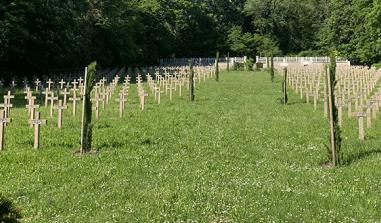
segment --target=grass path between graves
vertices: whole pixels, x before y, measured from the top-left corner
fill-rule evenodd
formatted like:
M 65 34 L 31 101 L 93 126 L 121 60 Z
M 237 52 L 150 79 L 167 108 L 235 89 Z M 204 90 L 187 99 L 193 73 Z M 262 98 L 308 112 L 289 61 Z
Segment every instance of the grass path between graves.
M 57 120 L 48 118 L 48 126 L 42 126 L 41 151 L 32 150 L 33 131 L 27 125 L 25 109 L 20 107 L 12 111 L 13 123 L 6 128 L 6 151 L 0 153 L 0 191 L 15 202 L 16 206 L 22 209 L 23 222 L 265 222 L 273 221 L 305 222 L 351 221 L 368 222 L 381 220 L 381 123 L 379 119 L 373 124 L 377 127 L 367 131 L 367 139 L 363 144 L 357 141 L 357 120 L 344 120 L 343 141 L 343 152 L 347 165 L 334 169 L 322 168 L 320 164 L 326 160 L 327 123 L 323 116 L 321 103 L 318 111 L 314 112 L 313 107 L 302 102 L 297 95 L 290 93 L 290 105 L 284 106 L 277 101 L 281 94 L 280 77 L 272 84 L 268 73 L 238 72 L 222 72 L 219 83 L 211 80 L 196 86 L 196 101 L 190 104 L 187 99 L 176 96 L 171 103 L 167 97 L 163 97 L 161 105 L 153 104 L 152 94 L 149 98 L 144 112 L 139 112 L 135 86 L 131 88 L 125 116 L 122 120 L 118 118 L 118 102 L 113 102 L 109 108 L 101 112 L 101 120 L 95 122 L 94 133 L 94 146 L 99 149 L 98 155 L 76 156 L 72 153 L 79 145 L 79 116 L 72 119 L 70 109 L 65 111 L 62 130 L 55 128 Z M 42 110 L 42 117 L 48 117 L 48 110 Z

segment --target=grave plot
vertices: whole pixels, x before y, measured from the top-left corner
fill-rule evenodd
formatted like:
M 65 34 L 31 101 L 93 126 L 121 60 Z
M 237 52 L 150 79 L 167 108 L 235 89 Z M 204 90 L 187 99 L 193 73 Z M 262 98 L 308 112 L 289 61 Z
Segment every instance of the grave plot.
M 381 98 L 381 87 L 380 83 L 381 71 L 376 69 L 357 66 L 348 66 L 346 65 L 337 67 L 336 79 L 335 96 L 334 102 L 338 109 L 338 119 L 339 125 L 343 128 L 351 128 L 353 120 L 357 122 L 358 136 L 359 140 L 366 140 L 366 128 L 369 129 L 375 124 L 379 110 Z M 293 91 L 299 95 L 301 100 L 305 101 L 307 104 L 313 102 L 314 110 L 317 110 L 319 102 L 323 104 L 323 111 L 325 116 L 328 117 L 328 101 L 326 78 L 327 72 L 325 66 L 321 64 L 317 64 L 306 66 L 295 64 L 289 64 L 288 69 L 287 82 Z M 282 68 L 278 67 L 279 72 L 283 74 Z
M 37 78 L 29 81 L 24 77 L 23 84 L 23 90 L 17 88 L 17 81 L 13 80 L 10 85 L 8 91 L 4 92 L 3 102 L 0 106 L 1 111 L 3 112 L 1 120 L 1 135 L 4 135 L 5 128 L 12 118 L 19 127 L 23 128 L 34 129 L 34 138 L 33 146 L 35 149 L 44 147 L 45 143 L 49 142 L 49 132 L 53 129 L 77 128 L 80 122 L 78 113 L 83 111 L 79 105 L 82 101 L 84 86 L 84 82 L 83 77 L 69 74 L 58 77 L 48 77 L 44 76 L 41 80 Z M 93 107 L 95 120 L 100 121 L 115 117 L 122 119 L 126 118 L 124 114 L 126 110 L 134 109 L 135 99 L 140 111 L 146 111 L 146 105 L 159 105 L 164 98 L 166 102 L 174 103 L 187 95 L 186 89 L 189 89 L 189 67 L 181 66 L 183 67 L 160 67 L 156 68 L 139 70 L 135 72 L 133 77 L 125 69 L 120 70 L 116 69 L 98 72 L 97 76 L 91 96 Z M 214 67 L 210 66 L 196 66 L 193 80 L 194 86 L 199 85 L 203 82 L 213 77 Z M 15 117 L 11 116 L 12 101 L 16 98 L 11 92 L 15 92 L 23 98 L 22 105 L 25 109 L 24 113 Z M 4 141 L 2 136 L 2 144 L 1 149 L 3 149 Z M 134 77 L 134 85 L 130 84 Z M 135 94 L 130 92 L 132 87 Z

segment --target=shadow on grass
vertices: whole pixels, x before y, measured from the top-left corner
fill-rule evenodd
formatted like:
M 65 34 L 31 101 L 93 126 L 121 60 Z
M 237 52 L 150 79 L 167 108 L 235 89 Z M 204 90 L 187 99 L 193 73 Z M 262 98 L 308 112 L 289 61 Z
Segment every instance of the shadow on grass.
M 362 151 L 354 152 L 349 155 L 345 157 L 344 156 L 343 162 L 342 160 L 344 166 L 348 166 L 356 162 L 366 158 L 373 155 L 381 153 L 381 149 L 379 148 L 375 149 L 366 151 Z

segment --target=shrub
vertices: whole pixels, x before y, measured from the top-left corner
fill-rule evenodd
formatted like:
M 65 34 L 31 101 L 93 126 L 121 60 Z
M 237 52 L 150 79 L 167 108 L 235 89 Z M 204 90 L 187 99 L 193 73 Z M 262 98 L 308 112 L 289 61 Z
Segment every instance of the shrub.
M 14 207 L 13 202 L 7 199 L 0 194 L 0 222 L 3 223 L 17 223 L 21 217 L 20 210 Z
M 380 69 L 381 67 L 381 60 L 380 62 L 374 64 L 371 66 L 377 68 L 375 69 Z
M 254 63 L 254 59 L 250 58 L 248 58 L 244 64 L 245 70 L 249 71 L 253 70 Z

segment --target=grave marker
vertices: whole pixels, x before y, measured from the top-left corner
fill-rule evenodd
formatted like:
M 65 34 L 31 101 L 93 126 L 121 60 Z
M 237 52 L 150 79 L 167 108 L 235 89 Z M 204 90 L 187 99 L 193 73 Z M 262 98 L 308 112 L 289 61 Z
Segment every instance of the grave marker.
M 73 116 L 76 116 L 76 105 L 77 101 L 80 101 L 81 100 L 80 97 L 78 97 L 77 98 L 76 93 L 74 90 L 73 95 L 73 97 L 69 98 L 70 102 L 71 100 L 73 104 L 72 103 L 73 107 L 72 107 L 73 109 Z
M 48 98 L 50 101 L 50 116 L 52 119 L 53 115 L 54 103 L 55 100 L 58 100 L 58 97 L 54 97 L 54 92 L 52 92 L 51 95 L 52 96 Z
M 40 136 L 40 125 L 46 125 L 48 121 L 40 119 L 40 113 L 38 112 L 36 112 L 34 116 L 36 117 L 28 122 L 34 126 L 34 149 L 38 149 L 39 148 Z
M 6 117 L 5 111 L 3 110 L 1 110 L 0 113 L 0 151 L 4 149 L 4 137 L 6 124 L 11 122 L 11 119 Z
M 62 125 L 62 113 L 64 109 L 67 109 L 67 107 L 65 104 L 64 106 L 62 100 L 59 100 L 59 102 L 57 106 L 55 107 L 58 111 L 58 128 L 61 129 Z

